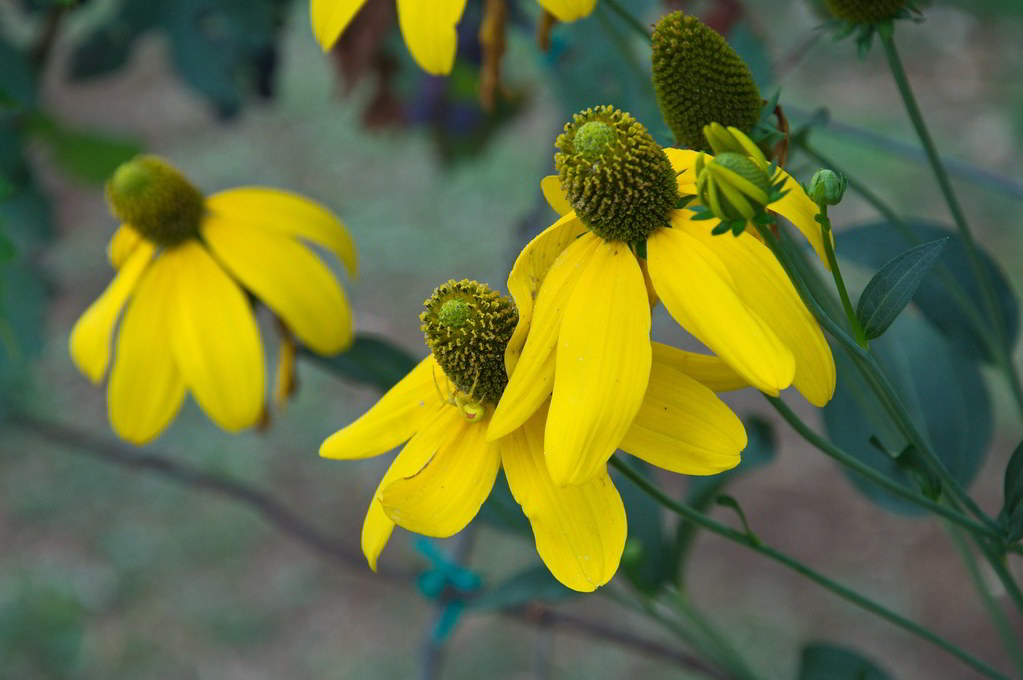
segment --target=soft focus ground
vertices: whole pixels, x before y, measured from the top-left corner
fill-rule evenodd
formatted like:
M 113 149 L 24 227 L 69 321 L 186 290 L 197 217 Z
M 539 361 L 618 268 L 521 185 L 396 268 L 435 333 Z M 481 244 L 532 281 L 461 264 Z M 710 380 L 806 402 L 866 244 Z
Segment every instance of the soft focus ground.
M 73 455 L 10 428 L 0 436 L 0 608 L 24 622 L 23 650 L 47 640 L 43 653 L 57 664 L 38 678 L 312 680 L 416 677 L 421 663 L 420 647 L 432 620 L 430 605 L 415 590 L 376 579 L 367 569 L 343 570 L 325 563 L 230 501 Z M 357 124 L 361 97 L 340 99 L 328 61 L 314 47 L 303 8 L 290 21 L 277 101 L 249 108 L 233 123 L 221 124 L 168 70 L 165 44 L 151 39 L 135 52 L 130 69 L 113 78 L 75 87 L 62 81 L 59 48 L 44 96 L 69 121 L 136 136 L 152 151 L 169 157 L 206 190 L 250 183 L 278 185 L 321 199 L 344 216 L 358 243 L 361 272 L 347 287 L 361 329 L 384 333 L 420 356 L 423 352 L 416 318 L 423 299 L 446 278 L 473 277 L 500 287 L 512 258 L 536 224 L 539 178 L 551 170 L 551 142 L 562 116 L 526 37 L 513 44 L 509 70 L 513 79 L 536 80 L 527 109 L 490 145 L 485 156 L 445 173 L 424 134 L 366 132 Z M 1006 667 L 1007 661 L 950 542 L 937 522 L 891 516 L 863 499 L 828 461 L 782 428 L 778 461 L 739 483 L 733 491 L 762 538 Z M 846 641 L 902 678 L 976 678 L 944 654 L 751 553 L 711 536 L 699 540 L 689 582 L 694 598 L 770 678 L 793 678 L 800 646 L 810 640 Z M 266 432 L 232 437 L 216 430 L 192 404 L 153 449 L 267 488 L 330 533 L 356 546 L 364 510 L 385 462 L 331 463 L 315 456 L 320 440 L 371 405 L 375 393 L 344 385 L 303 364 L 299 396 Z M 1023 103 L 1018 77 L 1023 61 L 1018 19 L 977 18 L 940 6 L 929 11 L 926 25 L 900 28 L 908 69 L 946 154 L 1019 178 Z M 37 412 L 109 437 L 103 395 L 73 370 L 65 350 L 68 328 L 111 276 L 102 251 L 113 227 L 98 189 L 70 183 L 38 157 L 53 196 L 61 235 L 44 262 L 56 292 L 46 347 L 28 401 Z M 538 649 L 552 655 L 553 678 L 683 677 L 674 669 L 604 644 L 558 633 L 549 649 L 545 633 L 500 618 L 479 617 L 459 628 L 450 644 L 444 678 L 532 678 Z M 824 41 L 783 76 L 785 101 L 808 110 L 826 103 L 838 117 L 908 141 L 910 131 L 878 54 L 855 63 L 851 44 Z M 898 205 L 941 218 L 941 202 L 925 169 L 911 161 L 893 160 L 851 138 L 822 132 L 818 141 Z M 977 229 L 1018 286 L 1023 281 L 1018 206 L 1003 195 L 957 180 Z M 996 512 L 1001 499 L 1000 474 L 1019 436 L 997 377 L 991 376 L 1000 422 L 994 450 L 972 490 L 986 511 Z M 534 562 L 532 546 L 484 527 L 477 532 L 471 565 L 495 579 Z M 777 58 L 810 34 L 815 20 L 804 7 L 749 3 Z M 597 596 L 565 606 L 662 640 L 662 632 Z M 59 675 L 60 636 L 75 632 L 84 623 L 81 654 L 69 675 Z M 391 565 L 422 564 L 408 535 L 397 532 L 382 560 Z M 869 209 L 851 199 L 832 214 L 838 226 L 875 217 Z M 767 409 L 757 394 L 742 393 L 728 397 L 742 414 Z M 17 677 L 0 659 L 0 679 Z

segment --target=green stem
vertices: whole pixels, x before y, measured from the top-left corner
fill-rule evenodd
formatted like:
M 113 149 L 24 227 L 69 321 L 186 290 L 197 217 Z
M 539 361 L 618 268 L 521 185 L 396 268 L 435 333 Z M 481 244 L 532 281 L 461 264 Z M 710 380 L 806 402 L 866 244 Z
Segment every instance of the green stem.
M 962 534 L 962 530 L 946 522 L 946 528 L 960 554 L 974 587 L 977 592 L 995 627 L 1009 656 L 1012 660 L 1021 678 L 1023 678 L 1023 651 L 1007 617 L 1004 611 L 994 599 L 980 571 L 978 562 Z
M 984 303 L 991 325 L 1001 345 L 1008 348 L 1007 335 L 998 310 L 997 296 L 990 276 L 983 262 L 965 215 L 952 186 L 946 169 L 931 136 L 911 88 L 896 47 L 892 31 L 880 31 L 880 38 L 891 72 L 914 128 L 923 146 L 944 198 L 960 233 L 973 275 L 981 289 Z
M 610 462 L 618 471 L 664 507 L 707 530 L 761 554 L 809 579 L 840 597 L 878 616 L 949 653 L 987 677 L 1004 680 L 1008 678 L 981 660 L 944 638 L 848 587 L 833 580 L 794 558 L 761 542 L 746 534 L 725 525 L 666 495 L 651 482 L 613 456 Z
M 727 659 L 730 667 L 738 676 L 755 680 L 759 677 L 746 661 L 738 649 L 733 645 L 728 636 L 722 633 L 710 618 L 693 605 L 683 592 L 672 591 L 676 611 L 695 628 L 697 632 L 704 640 L 706 645 L 712 646 L 718 650 L 719 655 Z
M 1003 540 L 1003 536 L 963 514 L 904 485 L 863 463 L 815 432 L 779 398 L 764 395 L 768 402 L 797 433 L 810 444 L 842 465 L 886 491 L 892 494 L 926 509 L 971 532 L 998 541 Z M 1023 547 L 1013 546 L 1014 550 L 1023 553 Z
M 857 317 L 850 300 L 837 260 L 832 240 L 832 233 L 830 220 L 828 216 L 828 205 L 820 205 L 817 220 L 820 225 L 824 250 L 848 321 L 857 342 L 864 349 L 868 348 L 867 338 L 864 330 Z
M 649 28 L 627 10 L 616 0 L 601 0 L 600 5 L 605 6 L 618 16 L 629 28 L 648 41 L 652 40 Z

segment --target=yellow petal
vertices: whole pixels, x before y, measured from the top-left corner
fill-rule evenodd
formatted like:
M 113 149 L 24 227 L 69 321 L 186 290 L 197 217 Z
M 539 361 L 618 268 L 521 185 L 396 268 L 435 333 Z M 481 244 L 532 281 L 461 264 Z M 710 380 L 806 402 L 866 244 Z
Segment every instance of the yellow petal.
M 684 229 L 684 211 L 679 211 L 673 219 L 674 228 L 657 230 L 647 241 L 648 265 L 656 290 L 669 312 L 680 324 L 730 365 L 752 385 L 769 394 L 776 395 L 791 384 L 795 371 L 795 361 L 791 352 L 764 321 L 745 305 L 727 268 L 715 252 Z
M 69 353 L 76 367 L 95 384 L 103 378 L 110 360 L 110 346 L 114 328 L 123 307 L 135 288 L 144 270 L 149 266 L 156 248 L 148 242 L 143 242 L 135 249 L 103 293 L 82 315 L 74 325 L 69 338 Z
M 593 11 L 597 0 L 538 0 L 538 3 L 545 9 L 555 16 L 560 22 L 571 22 L 587 16 Z
M 361 537 L 361 547 L 371 569 L 376 571 L 378 558 L 393 531 L 395 524 L 386 514 L 380 500 L 384 489 L 393 482 L 415 474 L 432 458 L 453 425 L 465 421 L 458 409 L 445 408 L 432 411 L 428 419 L 423 423 L 424 427 L 413 436 L 398 454 L 382 479 L 375 492 L 364 520 Z
M 555 260 L 542 283 L 522 277 L 514 271 L 509 280 L 509 289 L 528 286 L 532 289 L 539 285 L 540 289 L 521 355 L 517 360 L 506 352 L 506 364 L 512 365 L 509 382 L 490 422 L 488 433 L 488 440 L 496 440 L 520 426 L 544 403 L 550 394 L 554 384 L 555 352 L 563 316 L 570 296 L 583 269 L 603 241 L 592 234 L 587 233 L 573 241 Z M 520 315 L 515 334 L 523 327 L 523 308 L 529 309 L 530 304 L 519 306 Z M 549 244 L 540 244 L 528 256 L 541 256 Z M 516 303 L 528 296 L 528 293 L 515 295 Z
M 299 195 L 273 188 L 259 187 L 241 187 L 220 192 L 206 198 L 206 207 L 211 214 L 220 215 L 232 221 L 260 230 L 301 238 L 326 248 L 335 253 L 346 267 L 351 277 L 357 274 L 357 258 L 353 240 L 343 223 L 328 209 L 316 202 Z
M 392 482 L 382 489 L 380 499 L 387 516 L 399 526 L 416 533 L 434 537 L 448 537 L 463 529 L 475 516 L 492 489 L 500 464 L 500 456 L 496 442 L 486 442 L 486 423 L 468 423 L 458 408 L 447 408 L 439 421 L 445 424 L 445 432 L 432 458 L 419 471 Z
M 550 206 L 558 215 L 563 217 L 574 211 L 567 198 L 562 188 L 560 180 L 557 175 L 550 175 L 543 178 L 541 182 L 542 193 Z
M 324 51 L 328 51 L 336 41 L 366 0 L 311 0 L 311 19 L 314 36 Z
M 531 524 L 538 553 L 553 575 L 564 585 L 578 591 L 588 592 L 608 582 L 617 570 L 625 544 L 626 534 L 626 517 L 623 503 L 606 470 L 583 484 L 566 487 L 556 486 L 548 473 L 543 452 L 544 425 L 547 409 L 543 406 L 526 425 L 499 441 L 502 463 L 511 491 Z
M 107 248 L 108 259 L 112 267 L 119 270 L 143 239 L 141 234 L 128 224 L 123 224 L 117 230 L 109 242 Z
M 714 250 L 728 268 L 742 302 L 770 327 L 795 358 L 795 376 L 792 384 L 815 406 L 824 406 L 834 394 L 836 382 L 836 371 L 832 352 L 818 324 L 804 304 L 794 286 L 769 248 L 747 232 L 735 237 L 712 235 L 706 222 L 692 221 L 679 226 Z
M 677 180 L 680 192 L 684 195 L 696 194 L 695 187 L 696 179 L 695 164 L 702 152 L 686 149 L 667 147 L 663 149 L 677 175 Z
M 510 376 L 513 371 L 523 348 L 532 321 L 534 305 L 541 286 L 553 264 L 563 251 L 586 232 L 586 227 L 572 214 L 564 217 L 538 235 L 521 251 L 514 264 L 508 279 L 508 289 L 516 305 L 518 312 L 518 322 L 506 350 L 506 367 Z
M 748 387 L 749 383 L 723 360 L 719 357 L 682 350 L 662 343 L 654 342 L 652 345 L 654 365 L 661 364 L 669 365 L 706 386 L 714 392 L 725 392 Z
M 171 263 L 160 257 L 148 268 L 126 310 L 118 335 L 116 355 L 108 386 L 108 412 L 111 425 L 118 436 L 139 445 L 150 441 L 163 431 L 176 415 L 185 396 L 185 384 L 173 358 L 168 338 L 167 310 L 174 303 L 175 273 Z
M 167 309 L 171 344 L 176 362 L 200 407 L 224 430 L 235 432 L 255 424 L 262 414 L 265 384 L 265 370 L 261 339 L 252 311 L 241 290 L 198 241 L 189 241 L 165 252 L 163 256 L 174 269 L 176 294 Z
M 671 364 L 659 362 L 655 358 L 641 408 L 621 443 L 622 449 L 654 465 L 673 472 L 691 475 L 711 475 L 736 467 L 747 442 L 745 430 L 739 418 L 707 387 L 686 375 Z
M 818 213 L 818 207 L 807 195 L 800 184 L 783 170 L 778 169 L 778 174 L 786 179 L 782 190 L 787 192 L 782 198 L 775 202 L 770 204 L 769 209 L 790 221 L 804 236 L 813 248 L 824 265 L 830 269 L 825 250 L 820 225 L 815 221 L 815 217 Z M 835 239 L 832 234 L 832 245 Z
M 547 464 L 555 483 L 561 486 L 586 482 L 601 474 L 639 409 L 646 389 L 651 365 L 650 314 L 644 280 L 636 258 L 624 242 L 602 242 L 579 279 L 565 312 L 556 353 L 556 372 L 551 405 L 546 427 L 545 446 Z
M 432 420 L 443 404 L 435 382 L 439 370 L 432 354 L 420 362 L 413 370 L 381 397 L 379 401 L 357 420 L 327 438 L 321 445 L 319 453 L 322 457 L 338 459 L 358 459 L 373 456 L 390 450 L 410 438 Z
M 456 26 L 465 8 L 466 0 L 397 0 L 399 26 L 408 50 L 421 68 L 433 75 L 444 75 L 450 73 L 453 66 L 457 44 Z
M 245 224 L 216 215 L 210 215 L 202 223 L 202 235 L 216 257 L 243 285 L 271 308 L 302 343 L 319 354 L 333 355 L 351 345 L 353 334 L 351 309 L 335 276 L 315 254 L 298 241 L 273 232 L 249 229 Z

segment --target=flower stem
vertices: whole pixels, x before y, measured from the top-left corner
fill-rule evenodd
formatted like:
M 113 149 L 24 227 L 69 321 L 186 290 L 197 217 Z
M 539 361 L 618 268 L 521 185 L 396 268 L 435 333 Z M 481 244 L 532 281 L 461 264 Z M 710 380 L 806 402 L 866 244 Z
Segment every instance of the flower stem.
M 864 349 L 868 349 L 868 341 L 864 330 L 855 313 L 844 282 L 836 256 L 832 239 L 832 233 L 830 220 L 828 216 L 828 206 L 821 204 L 817 220 L 820 225 L 824 250 L 848 321 L 858 344 Z
M 837 462 L 892 494 L 926 509 L 971 532 L 998 541 L 1003 539 L 1001 535 L 958 511 L 931 499 L 883 474 L 863 463 L 815 432 L 779 398 L 764 395 L 768 402 L 804 440 Z M 1023 552 L 1023 548 L 1013 547 Z
M 627 10 L 616 0 L 601 0 L 601 6 L 605 6 L 620 18 L 629 28 L 648 41 L 652 40 L 649 28 Z
M 1012 660 L 1020 677 L 1023 677 L 1023 650 L 1020 646 L 1019 641 L 1013 631 L 1004 611 L 994 599 L 984 579 L 975 556 L 964 537 L 960 528 L 946 523 L 946 528 L 960 554 L 975 589 L 979 595 L 985 608 L 988 612 L 995 627 L 1009 656 Z
M 914 128 L 920 140 L 944 198 L 962 239 L 972 273 L 981 289 L 986 313 L 1000 345 L 1008 350 L 1007 333 L 998 310 L 997 296 L 990 275 L 980 256 L 978 247 L 961 206 L 951 184 L 947 171 L 934 143 L 912 90 L 895 45 L 893 33 L 889 31 L 879 31 L 880 39 L 891 72 Z
M 811 580 L 840 597 L 939 647 L 989 678 L 1008 680 L 1006 676 L 971 654 L 926 628 L 906 618 L 875 601 L 828 577 L 796 559 L 753 538 L 746 534 L 721 523 L 687 505 L 668 496 L 648 480 L 613 456 L 610 462 L 618 471 L 664 507 L 707 530 L 761 554 Z

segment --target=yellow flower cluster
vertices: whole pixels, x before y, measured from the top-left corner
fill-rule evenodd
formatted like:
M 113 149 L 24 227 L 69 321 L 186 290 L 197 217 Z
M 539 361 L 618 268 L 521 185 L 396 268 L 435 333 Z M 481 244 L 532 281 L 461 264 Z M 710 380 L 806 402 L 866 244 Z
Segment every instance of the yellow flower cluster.
M 373 569 L 395 526 L 429 536 L 446 538 L 474 519 L 502 468 L 514 497 L 531 523 L 538 553 L 556 578 L 570 588 L 588 592 L 608 582 L 619 566 L 628 532 L 624 506 L 606 467 L 618 448 L 665 471 L 708 476 L 735 467 L 748 440 L 741 421 L 715 393 L 751 386 L 773 396 L 792 385 L 814 405 L 824 405 L 835 391 L 835 365 L 828 343 L 772 252 L 742 220 L 768 224 L 773 213 L 789 219 L 824 258 L 815 205 L 792 177 L 772 165 L 741 130 L 711 124 L 702 129 L 715 154 L 659 146 L 636 119 L 609 106 L 578 114 L 557 140 L 556 174 L 540 183 L 559 219 L 522 249 L 507 279 L 509 298 L 473 281 L 448 281 L 431 295 L 421 318 L 429 355 L 363 416 L 324 441 L 319 453 L 327 458 L 360 459 L 402 447 L 375 492 L 363 525 L 362 548 Z M 343 291 L 329 267 L 306 244 L 324 246 L 355 274 L 355 248 L 343 224 L 324 207 L 300 196 L 269 188 L 246 187 L 204 196 L 175 169 L 157 157 L 141 157 L 121 167 L 107 185 L 111 211 L 123 223 L 109 245 L 114 280 L 71 330 L 70 353 L 77 367 L 95 383 L 107 378 L 109 420 L 119 436 L 142 445 L 167 428 L 189 392 L 214 422 L 232 432 L 256 425 L 265 417 L 265 350 L 250 299 L 270 309 L 290 337 L 320 355 L 341 352 L 352 342 L 352 315 Z M 409 48 L 423 67 L 436 74 L 450 70 L 464 0 L 398 0 L 399 21 Z M 362 0 L 312 0 L 313 26 L 321 45 L 329 48 L 362 4 Z M 660 302 L 677 322 L 710 350 L 711 355 L 685 351 L 651 340 L 651 309 Z M 540 0 L 544 7 L 565 21 L 586 15 L 596 0 Z M 741 227 L 720 235 L 722 221 Z

